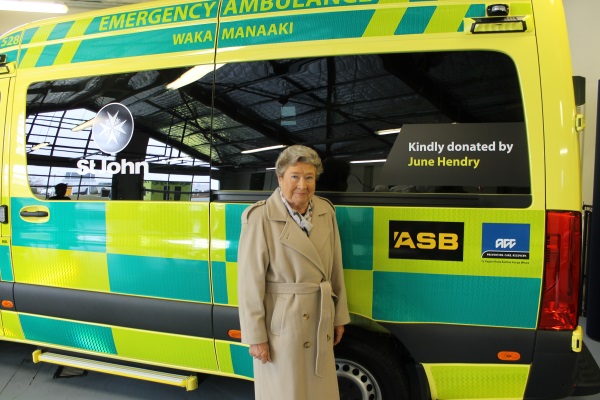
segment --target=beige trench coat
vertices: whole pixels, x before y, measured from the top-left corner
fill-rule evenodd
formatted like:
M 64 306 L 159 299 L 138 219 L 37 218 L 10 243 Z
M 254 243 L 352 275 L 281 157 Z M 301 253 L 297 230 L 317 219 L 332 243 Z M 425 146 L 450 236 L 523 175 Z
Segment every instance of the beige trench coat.
M 333 351 L 333 327 L 346 324 L 350 321 L 344 284 L 340 238 L 333 205 L 328 201 L 317 196 L 313 197 L 313 228 L 309 237 L 291 217 L 276 190 L 267 201 L 261 201 L 247 208 L 242 216 L 242 226 L 238 256 L 238 287 L 239 309 L 243 343 L 254 344 L 269 342 L 272 362 L 264 364 L 254 359 L 255 396 L 257 400 L 330 400 L 339 398 Z

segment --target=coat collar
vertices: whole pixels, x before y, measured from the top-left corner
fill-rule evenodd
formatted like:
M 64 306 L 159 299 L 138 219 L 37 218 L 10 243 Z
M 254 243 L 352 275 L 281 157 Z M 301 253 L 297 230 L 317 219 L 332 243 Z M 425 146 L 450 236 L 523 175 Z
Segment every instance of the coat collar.
M 268 219 L 274 221 L 287 221 L 288 218 L 291 218 L 287 209 L 280 198 L 279 190 L 277 188 L 266 202 Z M 313 196 L 313 217 L 318 216 L 320 217 L 327 214 L 330 214 L 334 211 L 328 202 L 317 196 Z
M 313 219 L 312 217 L 313 229 L 308 237 L 289 214 L 287 209 L 281 200 L 279 192 L 277 188 L 266 203 L 267 218 L 272 221 L 278 221 L 286 223 L 279 238 L 280 242 L 284 245 L 290 247 L 304 256 L 327 276 L 329 275 L 324 266 L 321 259 L 320 253 L 321 248 L 328 242 L 327 237 L 332 234 L 327 223 L 327 216 L 333 214 L 333 209 L 330 204 L 317 196 L 313 196 Z

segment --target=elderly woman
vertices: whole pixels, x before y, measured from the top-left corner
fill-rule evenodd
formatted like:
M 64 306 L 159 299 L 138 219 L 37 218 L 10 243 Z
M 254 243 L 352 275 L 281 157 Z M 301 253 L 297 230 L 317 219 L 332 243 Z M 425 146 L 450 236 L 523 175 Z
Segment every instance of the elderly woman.
M 339 399 L 333 348 L 342 338 L 344 327 L 350 320 L 347 305 L 342 266 L 341 244 L 333 205 L 327 200 L 314 195 L 316 181 L 322 170 L 321 160 L 315 151 L 305 146 L 295 145 L 285 149 L 278 157 L 276 167 L 279 186 L 270 197 L 247 208 L 243 214 L 238 259 L 238 291 L 242 341 L 250 346 L 250 353 L 254 358 L 255 399 L 295 400 Z

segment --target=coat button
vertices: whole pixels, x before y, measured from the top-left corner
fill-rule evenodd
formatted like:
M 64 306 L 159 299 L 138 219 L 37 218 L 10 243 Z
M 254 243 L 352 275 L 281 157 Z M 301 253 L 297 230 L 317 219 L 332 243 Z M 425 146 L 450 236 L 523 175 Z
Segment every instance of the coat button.
M 331 340 L 331 336 L 329 335 L 327 335 L 327 341 L 330 341 Z
M 305 347 L 303 348 L 308 348 L 312 345 L 311 344 L 310 342 L 305 342 L 303 346 Z
M 308 320 L 309 319 L 309 315 L 308 313 L 304 313 L 306 314 L 302 314 L 304 315 L 302 316 L 304 320 Z

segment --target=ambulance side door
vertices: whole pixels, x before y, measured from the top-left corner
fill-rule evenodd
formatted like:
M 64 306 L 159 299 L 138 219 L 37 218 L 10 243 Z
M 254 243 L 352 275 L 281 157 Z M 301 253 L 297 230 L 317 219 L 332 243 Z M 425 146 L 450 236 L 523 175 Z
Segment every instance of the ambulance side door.
M 8 223 L 8 218 L 9 190 L 7 176 L 5 172 L 5 163 L 8 159 L 4 153 L 4 149 L 9 149 L 10 137 L 10 131 L 11 89 L 13 82 L 12 76 L 13 66 L 10 64 L 5 64 L 0 72 L 0 136 L 3 140 L 0 140 L 0 300 L 12 300 L 12 293 L 13 277 L 10 253 L 10 229 Z M 2 319 L 0 316 L 0 338 L 4 335 Z

